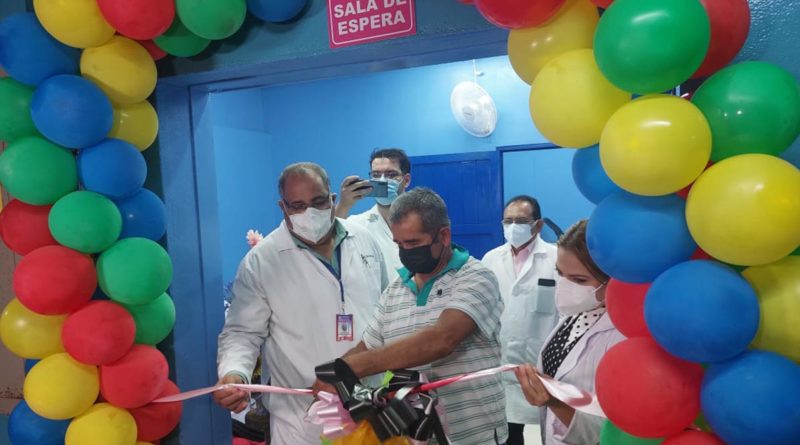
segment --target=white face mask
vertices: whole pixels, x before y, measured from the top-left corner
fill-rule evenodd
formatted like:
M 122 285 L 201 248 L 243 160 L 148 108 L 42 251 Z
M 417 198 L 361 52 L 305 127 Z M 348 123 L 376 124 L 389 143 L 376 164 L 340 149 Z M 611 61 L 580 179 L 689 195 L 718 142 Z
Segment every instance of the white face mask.
M 518 248 L 532 239 L 533 235 L 531 234 L 532 228 L 532 224 L 519 224 L 513 223 L 511 224 L 504 224 L 504 236 L 507 242 L 509 242 L 514 248 Z
M 332 215 L 332 208 L 322 210 L 310 207 L 301 213 L 288 216 L 292 225 L 292 232 L 301 237 L 313 243 L 317 243 L 321 239 L 328 234 L 333 224 Z
M 597 300 L 596 293 L 603 285 L 595 288 L 578 284 L 571 281 L 564 277 L 558 276 L 555 291 L 555 300 L 556 306 L 560 313 L 564 315 L 573 315 L 595 309 L 601 306 L 602 302 Z

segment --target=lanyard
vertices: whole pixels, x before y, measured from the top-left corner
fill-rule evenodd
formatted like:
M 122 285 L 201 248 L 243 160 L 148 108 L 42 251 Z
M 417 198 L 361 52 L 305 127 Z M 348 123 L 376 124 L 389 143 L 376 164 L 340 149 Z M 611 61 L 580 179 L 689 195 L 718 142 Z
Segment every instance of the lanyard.
M 341 302 L 340 306 L 341 314 L 345 314 L 345 302 L 343 285 L 341 272 L 343 265 L 341 259 L 341 246 L 337 246 L 335 249 L 335 253 L 339 267 L 339 273 L 334 269 L 332 265 L 318 258 L 318 259 L 333 276 L 337 281 L 339 285 Z

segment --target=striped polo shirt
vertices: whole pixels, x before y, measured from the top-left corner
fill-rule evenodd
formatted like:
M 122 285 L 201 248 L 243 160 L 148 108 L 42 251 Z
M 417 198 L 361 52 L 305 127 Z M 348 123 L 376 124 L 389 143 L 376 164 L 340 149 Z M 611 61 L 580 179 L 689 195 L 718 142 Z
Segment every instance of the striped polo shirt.
M 394 280 L 382 294 L 374 314 L 363 336 L 364 343 L 370 349 L 384 346 L 435 324 L 444 309 L 454 309 L 463 312 L 475 322 L 477 329 L 458 345 L 451 354 L 430 364 L 415 369 L 425 373 L 430 381 L 499 366 L 501 357 L 499 338 L 500 320 L 503 306 L 497 281 L 493 273 L 481 263 L 470 256 L 464 248 L 454 246 L 453 256 L 445 269 L 419 291 L 410 272 L 404 268 L 399 270 L 400 277 Z M 485 445 L 503 443 L 507 440 L 504 392 L 499 375 L 451 384 L 436 391 L 445 412 L 444 418 L 451 442 L 456 445 Z

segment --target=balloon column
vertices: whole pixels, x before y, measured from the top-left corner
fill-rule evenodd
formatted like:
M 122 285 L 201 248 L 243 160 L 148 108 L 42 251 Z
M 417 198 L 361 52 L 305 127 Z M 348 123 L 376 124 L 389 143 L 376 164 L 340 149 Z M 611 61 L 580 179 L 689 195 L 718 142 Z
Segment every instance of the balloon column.
M 144 188 L 148 167 L 141 152 L 153 145 L 158 133 L 158 116 L 149 101 L 157 82 L 156 60 L 166 56 L 189 57 L 202 52 L 212 39 L 224 39 L 239 30 L 247 11 L 266 21 L 290 21 L 304 10 L 307 0 L 152 0 L 76 0 L 68 2 L 34 0 L 34 13 L 19 13 L 0 20 L 0 66 L 9 76 L 0 80 L 0 140 L 9 144 L 0 156 L 0 183 L 14 199 L 0 212 L 0 237 L 7 247 L 23 257 L 13 275 L 15 297 L 0 315 L 0 339 L 10 351 L 23 358 L 40 360 L 27 371 L 22 401 L 11 416 L 9 431 L 13 444 L 132 445 L 156 442 L 171 432 L 181 419 L 181 404 L 151 404 L 156 398 L 180 392 L 168 378 L 168 362 L 156 346 L 170 334 L 176 318 L 175 306 L 167 290 L 173 277 L 170 256 L 158 242 L 166 234 L 165 207 L 158 195 Z
M 609 316 L 627 339 L 609 350 L 598 367 L 596 379 L 597 396 L 610 422 L 603 430 L 601 444 L 656 443 L 800 444 L 800 357 L 795 326 L 800 320 L 800 257 L 790 256 L 800 245 L 800 170 L 778 157 L 800 135 L 800 90 L 797 79 L 779 66 L 753 60 L 728 66 L 744 44 L 751 23 L 748 0 L 474 0 L 475 7 L 492 23 L 510 29 L 508 48 L 510 62 L 521 79 L 530 84 L 530 116 L 541 134 L 557 145 L 576 149 L 572 174 L 580 191 L 597 206 L 588 222 L 587 241 L 591 256 L 612 278 L 606 293 Z M 667 93 L 691 78 L 705 80 L 692 96 L 677 97 Z M 713 433 L 687 433 L 702 410 Z

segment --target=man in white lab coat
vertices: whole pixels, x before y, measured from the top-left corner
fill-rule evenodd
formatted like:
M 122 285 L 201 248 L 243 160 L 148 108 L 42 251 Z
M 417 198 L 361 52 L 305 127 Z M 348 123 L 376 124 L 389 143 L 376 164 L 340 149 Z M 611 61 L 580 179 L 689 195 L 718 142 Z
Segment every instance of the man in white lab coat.
M 254 367 L 261 346 L 265 343 L 266 361 L 269 365 L 273 384 L 281 387 L 298 388 L 310 387 L 315 381 L 314 366 L 340 356 L 359 343 L 378 298 L 388 282 L 381 251 L 374 240 L 362 227 L 334 217 L 336 195 L 331 193 L 327 173 L 317 164 L 301 163 L 287 166 L 279 178 L 280 205 L 285 221 L 246 255 L 234 280 L 232 305 L 218 344 L 218 372 L 221 383 L 246 383 Z M 304 421 L 304 415 L 313 398 L 272 394 L 269 401 L 272 445 L 319 445 L 321 429 Z M 217 403 L 233 412 L 246 408 L 248 395 L 240 389 L 216 391 L 214 398 Z
M 511 198 L 505 207 L 502 222 L 507 243 L 488 252 L 481 261 L 497 275 L 502 297 L 505 304 L 500 334 L 503 363 L 521 364 L 526 363 L 535 363 L 543 343 L 557 322 L 558 317 L 554 301 L 557 247 L 542 240 L 539 235 L 543 224 L 540 207 L 536 199 L 526 195 Z M 503 376 L 506 393 L 506 413 L 509 424 L 509 440 L 507 445 L 520 445 L 524 444 L 523 429 L 525 424 L 538 424 L 539 411 L 527 402 L 517 379 L 511 374 Z
M 380 247 L 386 262 L 390 281 L 398 277 L 397 271 L 403 267 L 399 257 L 398 248 L 394 241 L 388 222 L 390 207 L 396 198 L 404 192 L 411 182 L 411 167 L 409 159 L 403 150 L 394 148 L 377 149 L 371 153 L 369 179 L 388 182 L 388 196 L 375 198 L 376 204 L 366 212 L 350 216 L 348 220 L 359 224 L 368 230 L 378 243 Z M 340 189 L 340 201 L 336 209 L 336 215 L 341 218 L 347 218 L 352 206 L 372 190 L 367 179 L 361 180 L 356 176 L 348 176 L 343 182 Z

